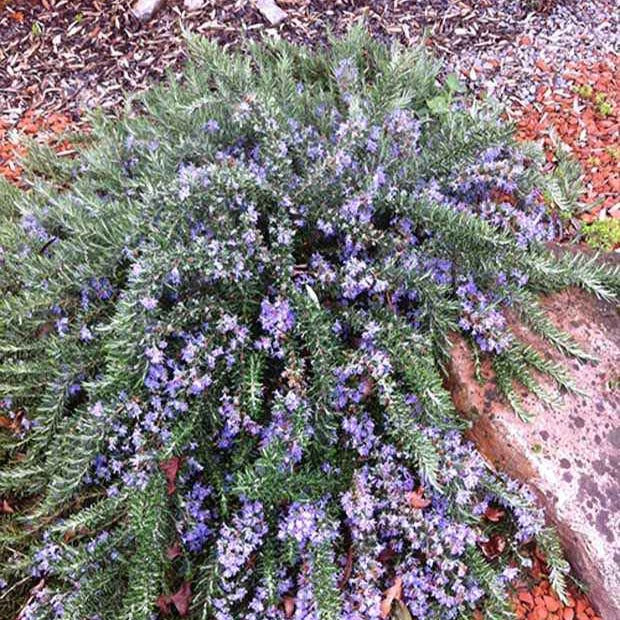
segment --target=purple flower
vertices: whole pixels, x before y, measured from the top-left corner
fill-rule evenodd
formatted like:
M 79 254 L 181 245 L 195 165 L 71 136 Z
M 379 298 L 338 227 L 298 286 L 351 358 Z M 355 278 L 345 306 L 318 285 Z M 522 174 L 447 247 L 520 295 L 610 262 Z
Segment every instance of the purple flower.
M 89 327 L 86 325 L 84 325 L 80 328 L 79 337 L 82 342 L 89 342 L 93 340 L 93 336 L 91 331 Z
M 259 320 L 264 330 L 273 337 L 280 338 L 291 330 L 295 323 L 295 316 L 287 300 L 280 298 L 272 302 L 266 298 L 261 303 L 261 310 Z
M 149 296 L 147 296 L 140 299 L 140 302 L 145 309 L 151 311 L 149 310 L 153 310 L 158 304 L 158 301 L 154 298 Z
M 335 533 L 329 524 L 322 502 L 316 504 L 295 502 L 289 506 L 285 517 L 281 520 L 278 531 L 278 537 L 281 541 L 289 538 L 295 541 L 301 549 L 331 541 L 335 538 Z

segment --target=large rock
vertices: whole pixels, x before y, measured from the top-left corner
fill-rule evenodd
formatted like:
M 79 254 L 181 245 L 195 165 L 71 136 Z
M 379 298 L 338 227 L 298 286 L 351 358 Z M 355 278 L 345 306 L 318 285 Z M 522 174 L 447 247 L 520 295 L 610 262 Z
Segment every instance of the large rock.
M 620 620 L 620 358 L 620 318 L 617 307 L 598 301 L 580 291 L 571 290 L 549 297 L 543 303 L 554 323 L 571 334 L 583 349 L 598 359 L 598 363 L 580 363 L 573 359 L 566 360 L 543 344 L 541 340 L 519 327 L 513 326 L 535 348 L 564 363 L 577 384 L 587 395 L 565 394 L 559 406 L 550 409 L 531 396 L 525 396 L 526 409 L 535 415 L 533 422 L 523 423 L 501 399 L 488 366 L 483 365 L 484 385 L 479 384 L 474 377 L 474 364 L 467 344 L 457 336 L 454 340 L 448 380 L 457 408 L 473 422 L 471 436 L 485 455 L 500 469 L 529 483 L 538 495 L 562 537 L 567 555 L 576 573 L 590 588 L 591 599 L 604 620 Z

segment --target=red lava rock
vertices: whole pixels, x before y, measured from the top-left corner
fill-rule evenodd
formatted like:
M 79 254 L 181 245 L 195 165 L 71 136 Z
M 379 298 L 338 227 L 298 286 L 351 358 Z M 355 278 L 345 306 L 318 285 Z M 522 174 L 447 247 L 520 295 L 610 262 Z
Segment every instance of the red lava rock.
M 19 162 L 26 154 L 26 150 L 19 140 L 20 135 L 34 138 L 37 142 L 45 144 L 51 147 L 57 152 L 66 152 L 71 150 L 71 146 L 66 140 L 62 140 L 59 135 L 76 125 L 70 118 L 62 114 L 54 113 L 45 116 L 37 114 L 33 109 L 25 112 L 15 125 L 13 135 L 9 135 L 9 125 L 0 121 L 0 175 L 5 177 L 9 182 L 22 186 L 22 168 Z M 85 127 L 80 127 L 80 131 L 86 131 Z
M 548 616 L 548 611 L 543 602 L 539 598 L 534 611 L 533 620 L 545 620 Z
M 553 612 L 557 611 L 560 607 L 560 605 L 559 600 L 554 597 L 546 595 L 544 598 L 545 605 L 548 610 L 548 611 Z
M 587 192 L 585 201 L 592 206 L 589 212 L 582 214 L 582 219 L 587 222 L 595 220 L 603 210 L 610 217 L 619 218 L 620 214 L 614 207 L 619 201 L 620 188 L 619 151 L 617 144 L 617 136 L 620 119 L 620 75 L 617 71 L 618 56 L 612 53 L 608 58 L 596 63 L 571 63 L 563 77 L 572 83 L 572 92 L 550 93 L 541 86 L 536 94 L 537 104 L 520 110 L 520 118 L 517 124 L 519 137 L 528 140 L 541 140 L 549 163 L 554 161 L 555 144 L 552 135 L 556 135 L 568 146 L 584 168 Z M 542 60 L 537 60 L 536 67 L 545 73 L 553 73 L 553 69 Z M 602 197 L 602 204 L 597 203 Z
M 600 620 L 593 610 L 587 598 L 569 586 L 569 592 L 567 596 L 567 604 L 563 604 L 552 592 L 548 579 L 548 568 L 538 558 L 540 554 L 536 549 L 531 557 L 535 565 L 539 564 L 541 575 L 536 584 L 529 587 L 518 586 L 517 592 L 514 598 L 514 612 L 518 620 L 580 620 L 580 614 L 582 620 Z M 575 612 L 576 600 L 579 605 L 579 613 Z

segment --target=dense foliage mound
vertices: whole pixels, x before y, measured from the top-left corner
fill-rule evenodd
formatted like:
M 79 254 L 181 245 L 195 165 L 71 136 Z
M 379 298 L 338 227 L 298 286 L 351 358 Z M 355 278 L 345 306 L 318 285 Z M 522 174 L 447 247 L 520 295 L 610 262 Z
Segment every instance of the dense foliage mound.
M 543 245 L 557 233 L 535 154 L 523 152 L 489 108 L 461 103 L 455 80 L 438 85 L 436 65 L 419 51 L 387 50 L 357 32 L 321 56 L 281 44 L 249 48 L 244 56 L 230 55 L 205 42 L 193 42 L 196 59 L 183 80 L 148 94 L 138 115 L 96 124 L 94 145 L 70 165 L 39 152 L 39 177 L 30 193 L 2 187 L 0 346 L 1 449 L 0 491 L 3 499 L 0 610 L 2 618 L 100 620 L 185 616 L 221 620 L 426 618 L 506 617 L 510 584 L 523 567 L 520 546 L 535 539 L 549 555 L 557 588 L 567 567 L 530 496 L 512 481 L 489 470 L 476 450 L 462 439 L 463 427 L 443 386 L 441 370 L 453 331 L 462 330 L 480 356 L 491 356 L 503 391 L 518 412 L 515 381 L 536 390 L 532 370 L 543 371 L 570 389 L 561 370 L 522 345 L 509 330 L 503 313 L 508 307 L 564 351 L 581 355 L 568 338 L 556 331 L 536 305 L 535 294 L 575 284 L 610 298 L 619 277 L 582 258 L 556 259 Z

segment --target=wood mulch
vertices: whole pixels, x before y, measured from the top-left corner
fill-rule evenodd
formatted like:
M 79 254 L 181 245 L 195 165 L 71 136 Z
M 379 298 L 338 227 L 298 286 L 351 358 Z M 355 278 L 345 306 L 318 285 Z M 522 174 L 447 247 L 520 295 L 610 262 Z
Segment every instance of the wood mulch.
M 281 36 L 294 42 L 322 44 L 329 28 L 336 34 L 345 32 L 353 24 L 363 21 L 375 36 L 384 39 L 398 39 L 407 44 L 418 43 L 425 32 L 429 45 L 440 55 L 456 59 L 474 50 L 495 50 L 502 42 L 514 40 L 525 27 L 538 17 L 542 18 L 561 0 L 425 0 L 384 0 L 372 2 L 353 0 L 279 0 L 289 17 L 276 28 L 270 27 L 250 0 L 207 0 L 201 9 L 191 12 L 185 10 L 180 0 L 171 1 L 148 23 L 142 24 L 130 14 L 131 0 L 0 0 L 0 113 L 14 122 L 29 108 L 71 114 L 96 106 L 112 109 L 122 101 L 124 91 L 135 92 L 144 88 L 154 79 L 161 79 L 166 70 L 179 71 L 186 57 L 182 31 L 202 34 L 225 44 L 236 44 L 242 37 Z
M 21 116 L 15 127 L 9 128 L 9 124 L 0 120 L 0 175 L 17 186 L 24 186 L 22 177 L 23 169 L 21 163 L 27 149 L 24 138 L 30 138 L 41 144 L 45 144 L 61 155 L 71 155 L 75 153 L 73 146 L 66 138 L 66 133 L 77 126 L 71 117 L 57 112 L 46 114 L 30 110 Z

